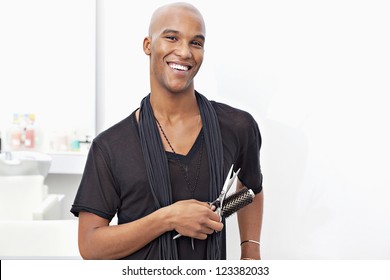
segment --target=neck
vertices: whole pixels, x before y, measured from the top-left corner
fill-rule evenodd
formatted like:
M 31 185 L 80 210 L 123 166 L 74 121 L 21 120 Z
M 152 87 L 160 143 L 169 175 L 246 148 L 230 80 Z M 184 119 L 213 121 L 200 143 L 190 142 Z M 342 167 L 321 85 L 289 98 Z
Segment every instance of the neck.
M 194 90 L 180 93 L 168 93 L 152 91 L 150 98 L 151 105 L 156 118 L 162 120 L 166 120 L 172 122 L 178 119 L 183 118 L 189 117 L 200 114 Z

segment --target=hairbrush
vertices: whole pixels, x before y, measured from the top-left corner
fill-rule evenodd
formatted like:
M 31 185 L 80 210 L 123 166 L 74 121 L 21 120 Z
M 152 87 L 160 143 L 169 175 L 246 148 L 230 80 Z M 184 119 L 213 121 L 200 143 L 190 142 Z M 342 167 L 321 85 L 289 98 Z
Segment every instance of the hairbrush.
M 244 188 L 237 192 L 225 198 L 223 206 L 221 212 L 221 216 L 225 218 L 229 217 L 230 216 L 242 208 L 253 202 L 253 200 L 255 196 L 254 192 L 250 189 L 249 189 L 245 187 Z

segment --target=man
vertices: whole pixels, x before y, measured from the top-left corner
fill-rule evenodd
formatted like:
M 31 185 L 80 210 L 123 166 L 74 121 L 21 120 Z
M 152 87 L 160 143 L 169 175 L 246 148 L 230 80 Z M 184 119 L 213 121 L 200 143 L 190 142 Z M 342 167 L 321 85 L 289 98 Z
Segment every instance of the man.
M 241 259 L 260 259 L 260 236 L 263 200 L 259 155 L 261 140 L 257 124 L 249 114 L 220 103 L 210 102 L 194 89 L 194 79 L 203 61 L 206 31 L 202 16 L 196 8 L 187 3 L 173 3 L 157 9 L 151 19 L 148 37 L 143 40 L 144 53 L 150 57 L 150 79 L 151 93 L 141 102 L 141 107 L 125 119 L 97 136 L 93 141 L 78 192 L 71 210 L 79 219 L 79 247 L 82 258 L 90 259 L 226 259 L 226 250 L 224 222 L 209 203 L 218 196 L 231 164 L 235 164 L 235 170 L 241 168 L 238 178 L 237 189 L 245 187 L 252 188 L 256 195 L 253 203 L 240 210 L 238 214 L 241 242 Z M 108 225 L 116 213 L 118 217 L 118 225 Z M 173 239 L 176 234 L 182 234 L 181 238 Z

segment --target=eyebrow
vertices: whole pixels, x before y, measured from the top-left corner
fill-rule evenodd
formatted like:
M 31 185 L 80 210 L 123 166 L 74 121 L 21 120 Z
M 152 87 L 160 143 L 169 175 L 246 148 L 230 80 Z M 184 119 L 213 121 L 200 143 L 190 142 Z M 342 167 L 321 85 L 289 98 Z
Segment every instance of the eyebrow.
M 166 29 L 160 34 L 164 35 L 165 34 L 172 33 L 176 34 L 180 34 L 180 32 L 176 30 L 172 29 Z M 201 34 L 197 34 L 199 35 L 195 35 L 194 38 L 200 39 L 204 41 L 205 41 L 205 36 Z

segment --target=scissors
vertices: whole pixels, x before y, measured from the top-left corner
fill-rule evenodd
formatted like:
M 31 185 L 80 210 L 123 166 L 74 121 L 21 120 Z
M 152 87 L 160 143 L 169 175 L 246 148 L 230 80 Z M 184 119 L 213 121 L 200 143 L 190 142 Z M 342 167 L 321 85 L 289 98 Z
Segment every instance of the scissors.
M 240 169 L 238 169 L 235 173 L 233 169 L 234 165 L 233 163 L 229 171 L 222 189 L 220 194 L 217 199 L 213 201 L 213 202 L 209 204 L 216 207 L 215 213 L 216 211 L 221 217 L 221 212 L 224 204 L 223 204 L 227 194 L 229 191 L 235 179 L 240 171 Z M 194 249 L 194 240 L 195 239 L 191 238 L 191 243 L 193 251 Z M 173 239 L 176 239 L 182 236 L 181 234 L 178 234 L 173 237 Z M 221 219 L 222 221 L 222 216 Z
M 234 172 L 233 168 L 234 164 L 233 163 L 229 171 L 223 187 L 220 194 L 217 199 L 210 204 L 211 205 L 212 205 L 216 207 L 215 213 L 216 212 L 221 216 L 222 209 L 224 205 L 224 201 L 226 197 L 226 196 L 230 189 L 235 179 L 240 171 L 240 169 L 237 170 L 237 172 Z

